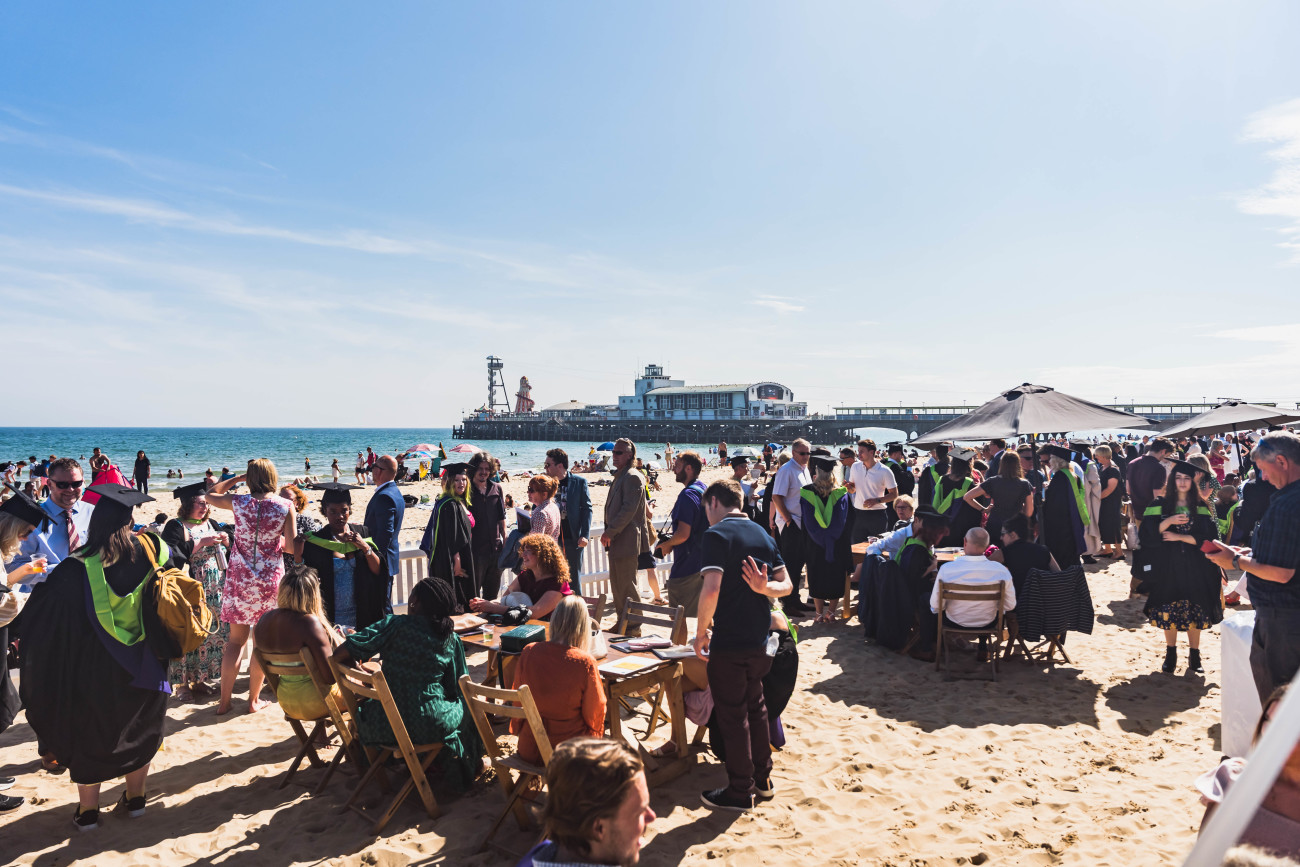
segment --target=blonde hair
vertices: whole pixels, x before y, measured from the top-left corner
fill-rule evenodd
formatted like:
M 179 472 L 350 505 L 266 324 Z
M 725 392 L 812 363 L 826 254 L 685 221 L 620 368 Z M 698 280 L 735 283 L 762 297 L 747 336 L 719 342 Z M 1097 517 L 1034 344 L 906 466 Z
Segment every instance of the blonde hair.
M 898 495 L 895 499 L 895 508 L 900 504 L 905 504 L 914 511 L 917 507 L 917 500 L 913 496 L 904 494 L 902 495 Z
M 823 497 L 827 497 L 836 486 L 837 479 L 835 469 L 826 470 L 819 467 L 815 470 L 815 474 L 812 483 L 812 487 L 817 494 Z
M 35 527 L 13 514 L 5 512 L 0 514 L 0 561 L 8 563 L 17 555 L 21 544 L 20 536 L 29 532 Z
M 268 459 L 255 459 L 248 462 L 246 473 L 246 479 L 251 494 L 260 494 L 275 493 L 278 488 L 278 473 L 273 462 Z
M 585 651 L 589 650 L 591 637 L 590 619 L 585 601 L 579 596 L 572 595 L 563 597 L 552 612 L 547 630 L 547 640 L 553 643 L 570 646 Z
M 301 564 L 296 564 L 287 569 L 278 587 L 276 604 L 278 608 L 290 610 L 324 619 L 324 612 L 319 583 L 319 578 L 315 569 Z
M 1098 445 L 1093 451 L 1095 457 L 1103 457 L 1110 458 L 1114 456 L 1109 446 L 1105 445 Z

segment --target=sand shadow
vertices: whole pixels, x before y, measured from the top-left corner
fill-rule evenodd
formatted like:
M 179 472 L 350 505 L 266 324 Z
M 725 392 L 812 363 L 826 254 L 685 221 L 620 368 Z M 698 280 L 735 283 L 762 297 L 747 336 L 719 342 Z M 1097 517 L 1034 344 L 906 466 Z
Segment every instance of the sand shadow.
M 905 722 L 928 732 L 954 725 L 969 729 L 991 724 L 1012 726 L 1033 723 L 1053 725 L 1082 724 L 1097 727 L 1096 700 L 1102 686 L 1086 677 L 1073 665 L 1032 662 L 1018 658 L 999 661 L 997 683 L 987 679 L 948 678 L 933 665 L 863 641 L 861 628 L 852 623 L 828 643 L 826 656 L 840 668 L 840 673 L 808 686 L 807 690 L 846 705 L 872 708 L 883 718 Z M 953 673 L 985 672 L 985 667 L 978 667 L 973 649 L 950 652 Z
M 1214 686 L 1203 677 L 1180 674 L 1169 675 L 1156 671 L 1110 686 L 1104 693 L 1107 706 L 1123 717 L 1118 723 L 1124 731 L 1148 736 L 1166 726 L 1173 715 L 1198 707 L 1207 690 Z
M 1139 628 L 1148 622 L 1143 612 L 1146 602 L 1145 596 L 1112 601 L 1107 604 L 1108 613 L 1100 613 L 1096 615 L 1096 623 L 1114 626 L 1127 629 Z

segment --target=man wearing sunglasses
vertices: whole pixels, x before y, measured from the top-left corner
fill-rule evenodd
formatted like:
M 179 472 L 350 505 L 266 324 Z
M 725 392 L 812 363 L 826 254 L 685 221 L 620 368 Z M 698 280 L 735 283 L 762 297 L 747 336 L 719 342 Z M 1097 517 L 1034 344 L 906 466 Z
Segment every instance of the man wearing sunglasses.
M 81 500 L 84 484 L 82 468 L 76 460 L 71 458 L 62 458 L 52 461 L 47 472 L 47 486 L 50 497 L 40 505 L 52 520 L 34 531 L 21 544 L 19 552 L 9 569 L 24 565 L 36 556 L 44 556 L 47 560 L 46 571 L 29 576 L 23 583 L 39 584 L 59 562 L 86 542 L 92 507 Z

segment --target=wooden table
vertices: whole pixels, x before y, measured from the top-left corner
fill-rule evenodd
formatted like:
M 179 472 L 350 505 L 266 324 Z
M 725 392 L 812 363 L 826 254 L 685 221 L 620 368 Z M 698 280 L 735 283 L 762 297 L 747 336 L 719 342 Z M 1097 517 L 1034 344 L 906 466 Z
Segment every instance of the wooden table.
M 647 759 L 647 781 L 651 785 L 657 785 L 680 776 L 696 762 L 686 732 L 686 717 L 681 685 L 684 670 L 681 662 L 659 659 L 649 652 L 627 654 L 610 646 L 613 642 L 625 640 L 624 636 L 603 632 L 608 649 L 607 657 L 597 661 L 598 667 L 625 657 L 650 658 L 656 663 L 627 676 L 600 671 L 607 699 L 606 730 L 611 739 L 622 740 L 646 759 L 645 751 L 624 729 L 620 712 L 620 699 L 664 686 L 672 741 L 677 747 L 677 756 L 668 760 Z M 477 646 L 487 649 L 489 656 L 485 685 L 492 685 L 497 679 L 501 636 L 515 626 L 494 626 L 491 633 L 462 635 L 462 640 L 467 650 Z M 545 621 L 529 620 L 529 625 L 546 625 Z

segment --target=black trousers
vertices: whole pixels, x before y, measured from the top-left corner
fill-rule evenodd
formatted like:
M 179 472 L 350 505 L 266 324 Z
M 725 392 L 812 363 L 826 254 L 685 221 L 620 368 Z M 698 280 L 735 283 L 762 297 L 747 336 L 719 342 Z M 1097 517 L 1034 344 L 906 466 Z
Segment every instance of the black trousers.
M 889 526 L 888 509 L 882 509 L 874 510 L 853 508 L 852 543 L 856 544 L 865 541 L 872 536 L 878 537 L 884 535 Z
M 804 569 L 806 556 L 805 550 L 806 544 L 805 535 L 801 527 L 791 523 L 781 530 L 778 540 L 778 544 L 782 559 L 793 584 L 792 592 L 782 599 L 783 606 L 800 601 L 802 582 L 802 574 Z
M 714 650 L 709 657 L 707 669 L 717 723 L 725 745 L 726 763 L 730 793 L 743 797 L 753 793 L 755 779 L 768 780 L 772 769 L 772 761 L 767 711 L 764 698 L 763 679 L 771 667 L 772 658 L 761 647 L 752 650 L 734 651 Z
M 566 520 L 561 519 L 561 538 L 562 546 L 569 569 L 570 585 L 574 594 L 581 595 L 580 574 L 583 555 L 583 549 L 577 547 L 577 540 L 572 537 L 572 533 Z
M 1252 674 L 1261 703 L 1265 702 L 1276 687 L 1286 684 L 1300 671 L 1300 609 L 1280 609 L 1268 607 L 1256 608 L 1256 619 L 1252 637 L 1250 660 Z
M 474 572 L 473 579 L 476 591 L 481 598 L 488 600 L 495 600 L 499 594 L 502 570 L 498 566 L 499 546 L 494 543 L 480 548 L 475 548 L 473 552 L 473 560 Z

